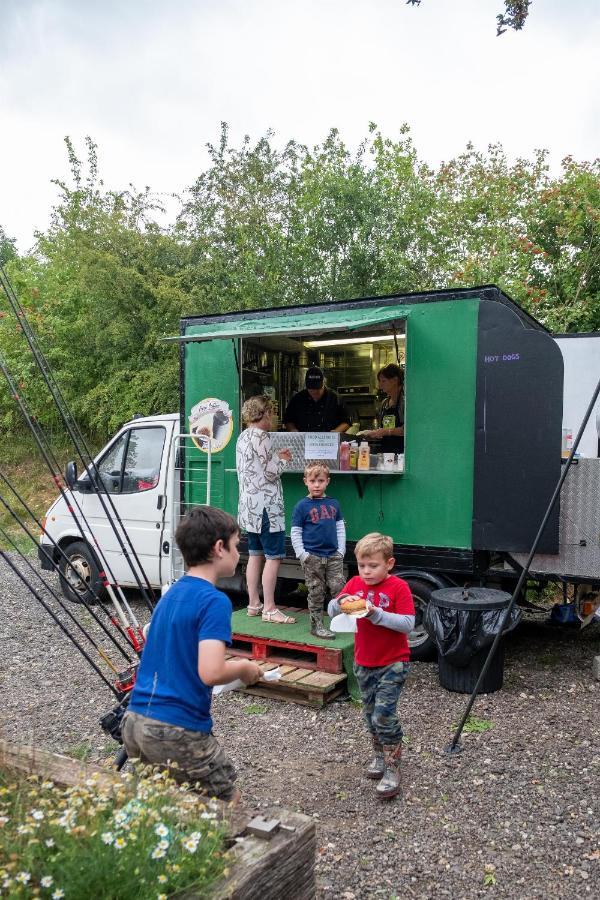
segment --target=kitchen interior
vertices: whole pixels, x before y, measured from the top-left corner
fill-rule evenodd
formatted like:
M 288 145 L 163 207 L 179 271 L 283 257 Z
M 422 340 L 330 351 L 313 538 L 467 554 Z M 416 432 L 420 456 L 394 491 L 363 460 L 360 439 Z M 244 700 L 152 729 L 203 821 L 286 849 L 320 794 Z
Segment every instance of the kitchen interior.
M 322 368 L 326 381 L 326 386 L 334 390 L 352 415 L 352 426 L 347 434 L 354 435 L 360 431 L 375 427 L 374 420 L 383 397 L 378 390 L 377 375 L 379 370 L 390 363 L 405 365 L 405 334 L 403 322 L 401 328 L 391 334 L 389 324 L 374 329 L 371 325 L 367 333 L 352 332 L 353 337 L 345 337 L 349 332 L 314 335 L 271 335 L 242 340 L 241 357 L 241 374 L 242 402 L 252 396 L 266 394 L 271 397 L 274 405 L 273 431 L 284 430 L 282 416 L 291 397 L 304 387 L 304 379 L 308 367 L 316 365 Z

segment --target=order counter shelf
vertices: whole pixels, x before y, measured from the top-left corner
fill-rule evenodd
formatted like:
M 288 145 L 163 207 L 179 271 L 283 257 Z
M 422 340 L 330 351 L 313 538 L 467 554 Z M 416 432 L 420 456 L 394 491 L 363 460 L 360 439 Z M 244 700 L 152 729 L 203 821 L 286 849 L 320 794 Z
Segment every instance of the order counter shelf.
M 380 469 L 358 470 L 348 470 L 330 469 L 330 476 L 352 476 L 356 487 L 359 498 L 363 498 L 367 478 L 377 477 L 404 476 L 404 470 L 386 470 Z M 283 470 L 282 475 L 302 475 L 304 470 L 295 468 L 293 469 L 287 468 Z

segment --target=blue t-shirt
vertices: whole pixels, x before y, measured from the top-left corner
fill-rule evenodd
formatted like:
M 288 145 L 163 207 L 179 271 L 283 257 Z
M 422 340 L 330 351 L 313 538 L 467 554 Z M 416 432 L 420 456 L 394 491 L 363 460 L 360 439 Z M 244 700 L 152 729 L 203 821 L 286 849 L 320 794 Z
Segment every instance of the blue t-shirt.
M 301 527 L 304 549 L 312 555 L 327 557 L 337 552 L 338 548 L 337 527 L 336 523 L 342 520 L 340 506 L 337 500 L 326 497 L 316 499 L 306 497 L 297 503 L 293 511 L 291 523 L 292 527 Z
M 184 575 L 162 597 L 154 611 L 129 706 L 132 711 L 156 720 L 195 731 L 210 732 L 212 728 L 210 709 L 213 689 L 203 683 L 198 673 L 198 642 L 205 640 L 219 640 L 231 645 L 231 622 L 232 606 L 228 597 L 206 580 L 194 576 Z

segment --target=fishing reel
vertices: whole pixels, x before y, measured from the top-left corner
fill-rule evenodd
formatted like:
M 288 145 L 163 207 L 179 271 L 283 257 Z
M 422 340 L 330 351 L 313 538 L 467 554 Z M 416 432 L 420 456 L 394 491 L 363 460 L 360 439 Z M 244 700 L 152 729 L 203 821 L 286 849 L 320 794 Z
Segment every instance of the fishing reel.
M 138 663 L 134 663 L 122 672 L 118 673 L 115 679 L 114 685 L 120 699 L 119 705 L 103 716 L 100 720 L 100 724 L 103 731 L 120 744 L 122 744 L 121 725 L 123 717 L 127 709 L 132 689 L 135 683 L 138 667 Z
M 121 726 L 129 701 L 129 693 L 119 705 L 102 717 L 99 722 L 103 731 L 119 744 L 123 743 L 121 731 Z
M 139 663 L 136 662 L 128 667 L 128 668 L 117 674 L 114 682 L 114 686 L 121 698 L 123 697 L 131 691 L 135 683 Z

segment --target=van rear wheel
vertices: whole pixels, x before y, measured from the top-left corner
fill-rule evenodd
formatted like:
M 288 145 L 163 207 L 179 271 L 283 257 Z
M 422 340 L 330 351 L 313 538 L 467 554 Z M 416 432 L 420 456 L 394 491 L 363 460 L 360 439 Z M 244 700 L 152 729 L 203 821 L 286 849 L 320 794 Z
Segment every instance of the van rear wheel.
M 423 619 L 425 611 L 431 599 L 431 594 L 437 588 L 426 581 L 409 577 L 405 579 L 411 589 L 415 607 L 415 625 L 413 630 L 408 636 L 408 640 L 410 649 L 411 661 L 431 661 L 437 659 L 437 649 L 435 643 L 429 636 L 423 625 Z
M 103 599 L 106 593 L 99 575 L 99 567 L 95 555 L 89 546 L 84 541 L 77 541 L 68 545 L 63 551 L 70 562 L 70 566 L 64 557 L 60 558 L 59 566 L 61 590 L 66 599 L 74 603 L 93 603 L 96 597 Z

